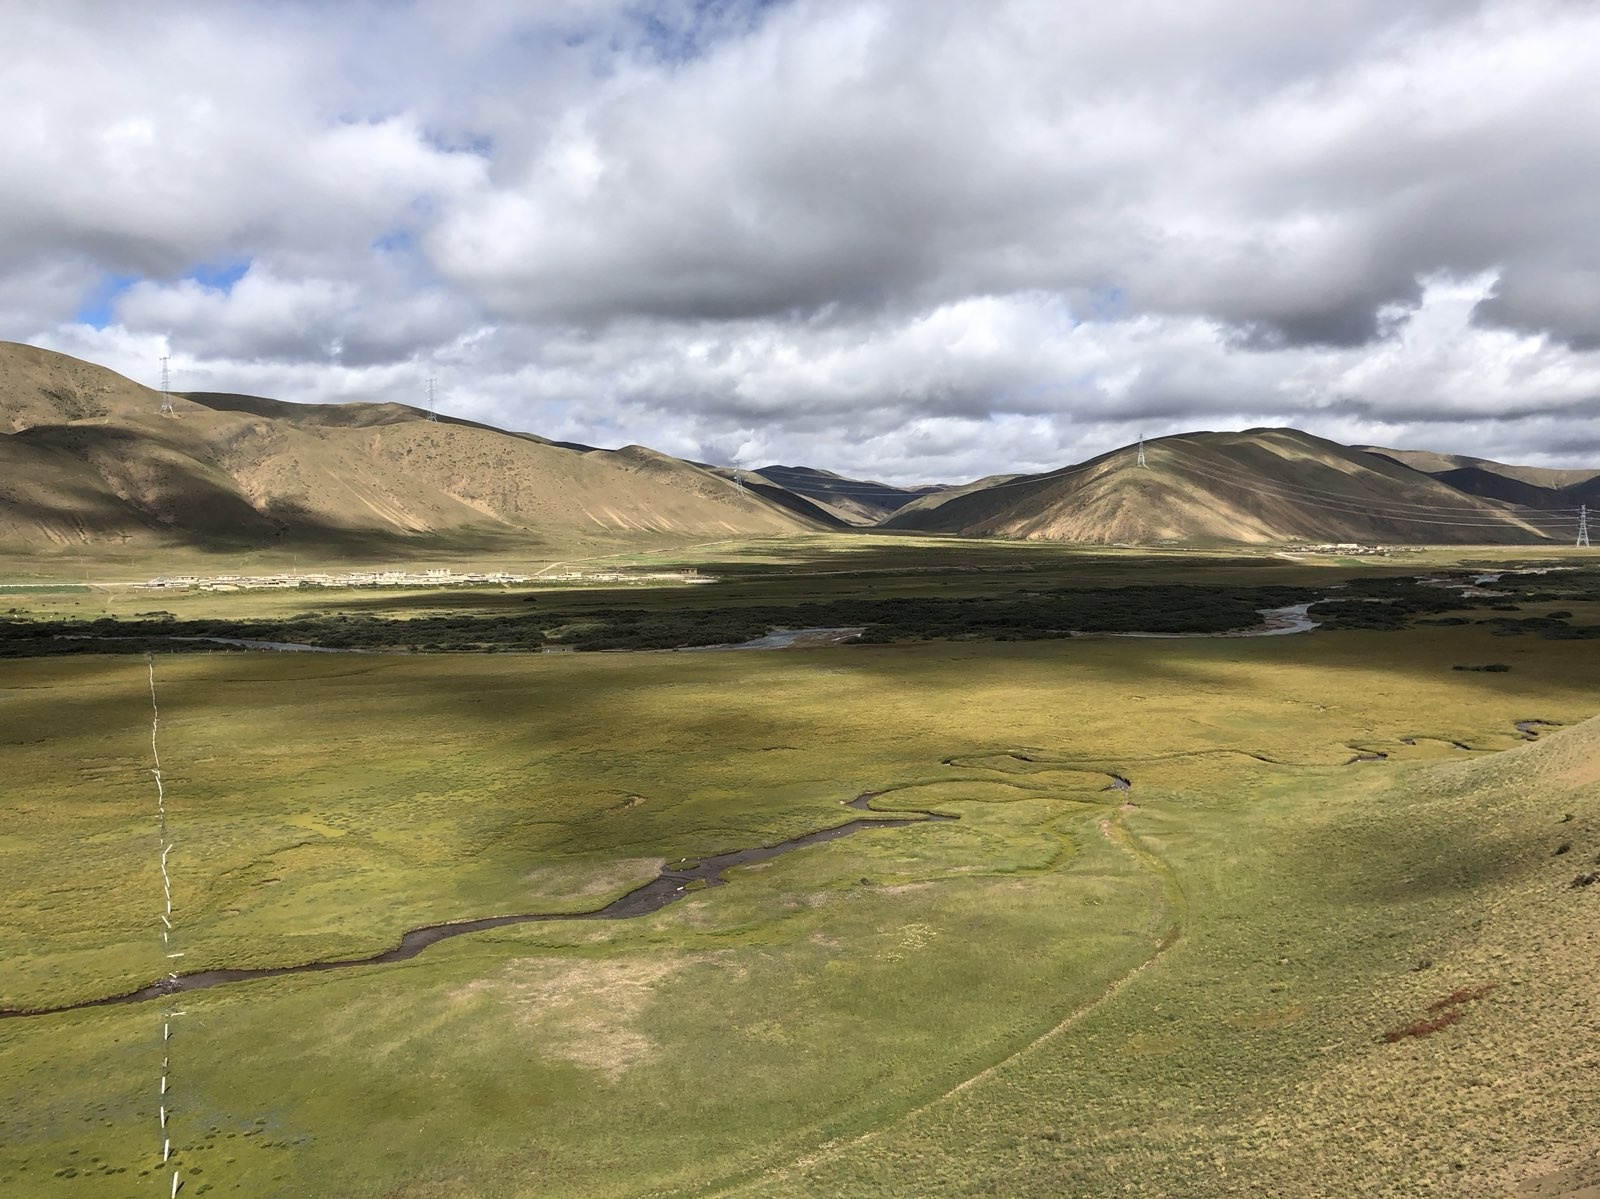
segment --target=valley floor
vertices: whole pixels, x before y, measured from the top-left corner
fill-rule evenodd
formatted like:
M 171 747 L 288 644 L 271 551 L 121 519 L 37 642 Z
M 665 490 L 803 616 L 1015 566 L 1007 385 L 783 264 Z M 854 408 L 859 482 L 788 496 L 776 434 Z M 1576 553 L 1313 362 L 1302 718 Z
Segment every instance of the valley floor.
M 370 957 L 419 926 L 516 912 L 588 912 L 675 868 L 686 897 L 625 919 L 528 922 L 451 938 L 400 962 L 229 983 L 186 994 L 163 1042 L 165 1000 L 0 1018 L 0 1193 L 44 1196 L 165 1194 L 160 1107 L 187 1194 L 388 1196 L 1577 1195 L 1600 1181 L 1600 886 L 1582 883 L 1600 869 L 1600 640 L 1510 635 L 1469 611 L 1460 623 L 1250 639 L 906 642 L 755 654 L 385 655 L 157 654 L 154 664 L 175 946 L 184 972 Z M 1 662 L 0 1009 L 35 1011 L 121 994 L 166 974 L 148 665 L 136 654 Z M 696 879 L 695 862 L 874 815 L 950 816 L 870 829 Z M 839 587 L 909 587 L 904 571 L 838 581 Z M 1571 624 L 1600 623 L 1600 609 L 1576 603 Z M 1058 569 L 1112 573 L 1121 568 L 1077 560 Z

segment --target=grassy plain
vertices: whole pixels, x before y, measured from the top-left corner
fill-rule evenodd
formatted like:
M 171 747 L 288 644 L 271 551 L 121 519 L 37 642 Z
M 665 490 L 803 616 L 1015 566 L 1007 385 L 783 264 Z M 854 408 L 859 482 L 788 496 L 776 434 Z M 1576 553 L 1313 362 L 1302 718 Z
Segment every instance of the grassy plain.
M 680 574 L 697 571 L 698 584 L 656 584 L 644 573 L 627 583 L 539 579 L 532 583 L 431 588 L 307 588 L 153 593 L 127 582 L 37 587 L 0 614 L 0 657 L 92 652 L 140 653 L 216 636 L 350 648 L 439 652 L 524 652 L 546 645 L 569 649 L 656 649 L 744 642 L 775 628 L 858 627 L 871 642 L 929 639 L 1045 639 L 1085 631 L 1215 632 L 1249 626 L 1259 610 L 1333 597 L 1346 586 L 1344 610 L 1319 609 L 1320 618 L 1347 626 L 1392 625 L 1451 611 L 1453 591 L 1417 584 L 1418 572 L 1444 565 L 1544 564 L 1579 573 L 1519 576 L 1512 602 L 1526 602 L 1531 591 L 1588 606 L 1600 599 L 1600 573 L 1579 570 L 1581 555 L 1463 557 L 1422 550 L 1397 551 L 1374 558 L 1183 550 L 1154 552 L 941 538 L 854 535 L 727 543 L 606 561 L 605 566 L 673 567 Z M 1547 628 L 1522 631 L 1576 637 L 1588 632 Z M 1469 610 L 1500 602 L 1478 597 L 1458 605 Z
M 186 996 L 172 1052 L 174 1145 L 192 1193 L 390 1195 L 1490 1194 L 1585 1168 L 1600 1153 L 1595 956 L 1599 889 L 1569 885 L 1600 853 L 1593 729 L 1522 748 L 1513 721 L 1573 723 L 1595 714 L 1600 643 L 1506 637 L 1472 625 L 1241 640 L 960 642 L 727 655 L 414 656 L 158 655 L 156 666 L 177 930 L 185 970 L 359 957 L 391 946 L 413 925 L 506 912 L 590 910 L 654 874 L 661 861 L 774 842 L 855 817 L 839 803 L 871 789 L 880 808 L 935 809 L 960 820 L 868 831 L 767 862 L 645 918 L 522 925 L 447 941 L 404 963 L 222 986 Z M 1 662 L 0 1008 L 46 1008 L 132 989 L 163 972 L 145 663 L 100 657 Z M 0 1190 L 9 1195 L 144 1195 L 158 1184 L 159 1005 L 142 1004 L 0 1020 Z M 960 570 L 1138 572 L 1111 555 L 1006 560 L 981 550 Z M 1380 1039 L 1454 990 L 1496 985 L 1428 1038 Z M 922 557 L 838 586 L 967 586 Z M 750 589 L 779 589 L 784 548 L 760 544 L 726 559 L 750 565 Z M 1501 675 L 1452 671 L 1470 661 L 1508 663 Z M 1321 569 L 1376 574 L 1366 560 Z
M 682 602 L 682 590 L 673 588 L 573 584 L 552 580 L 510 587 L 344 589 L 156 594 L 137 586 L 158 575 L 338 571 L 379 566 L 540 572 L 694 568 L 719 579 L 719 602 L 758 604 L 827 599 L 987 593 L 999 582 L 1025 587 L 1112 586 L 1172 581 L 1200 584 L 1313 585 L 1362 576 L 1402 575 L 1468 564 L 1493 570 L 1509 563 L 1579 564 L 1590 560 L 1570 547 L 1397 548 L 1379 557 L 1281 553 L 1268 550 L 1122 549 L 1114 547 L 874 532 L 705 541 L 666 547 L 592 545 L 564 557 L 530 554 L 525 546 L 507 546 L 503 552 L 468 545 L 447 547 L 434 556 L 407 552 L 381 562 L 302 558 L 277 550 L 246 555 L 188 554 L 178 562 L 144 550 L 120 554 L 104 549 L 87 558 L 0 554 L 0 596 L 43 613 L 128 616 L 149 608 L 168 608 L 180 616 L 276 617 L 306 611 L 403 615 L 417 611 L 510 611 L 529 592 L 594 606 L 630 603 L 670 607 Z M 89 594 L 8 591 L 19 584 L 87 585 Z

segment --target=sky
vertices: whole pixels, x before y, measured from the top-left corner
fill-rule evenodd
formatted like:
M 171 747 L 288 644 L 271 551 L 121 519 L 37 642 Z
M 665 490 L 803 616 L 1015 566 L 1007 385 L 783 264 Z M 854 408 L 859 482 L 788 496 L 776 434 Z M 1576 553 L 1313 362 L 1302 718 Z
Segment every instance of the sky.
M 442 412 L 605 447 L 638 443 L 697 460 L 750 467 L 781 462 L 905 484 L 1051 469 L 1137 439 L 1184 431 L 1286 424 L 1349 443 L 1427 448 L 1544 465 L 1600 466 L 1600 11 L 1586 0 L 1331 0 L 1095 0 L 306 0 L 9 0 L 0 88 L 0 335 L 94 360 L 153 386 L 168 353 L 174 389 L 240 391 L 292 400 L 424 402 L 433 375 Z

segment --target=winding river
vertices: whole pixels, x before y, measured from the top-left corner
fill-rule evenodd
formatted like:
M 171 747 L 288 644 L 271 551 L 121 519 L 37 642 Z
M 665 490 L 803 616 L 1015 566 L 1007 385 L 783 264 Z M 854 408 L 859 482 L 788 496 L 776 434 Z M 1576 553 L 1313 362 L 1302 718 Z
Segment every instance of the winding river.
M 47 1008 L 33 1009 L 0 1009 L 0 1019 L 45 1015 L 91 1008 L 143 1002 L 176 993 L 200 990 L 235 982 L 409 961 L 430 946 L 448 938 L 516 924 L 565 920 L 610 920 L 629 919 L 651 914 L 691 894 L 691 884 L 701 884 L 696 890 L 725 884 L 724 870 L 765 861 L 796 850 L 869 830 L 960 819 L 931 811 L 911 810 L 907 815 L 860 818 L 765 846 L 735 850 L 692 861 L 686 859 L 661 870 L 656 877 L 600 908 L 584 912 L 544 912 L 503 915 L 425 925 L 405 932 L 396 947 L 364 958 L 318 961 L 283 967 L 202 970 L 178 975 L 128 993 Z M 843 805 L 859 811 L 876 812 L 870 805 L 875 793 L 866 792 Z

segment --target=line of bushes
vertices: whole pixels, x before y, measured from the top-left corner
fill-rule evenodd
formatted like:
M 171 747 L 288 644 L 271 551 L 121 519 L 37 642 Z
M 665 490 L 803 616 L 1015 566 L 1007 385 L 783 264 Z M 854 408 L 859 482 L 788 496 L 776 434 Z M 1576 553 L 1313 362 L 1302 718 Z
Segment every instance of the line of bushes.
M 302 614 L 291 619 L 179 620 L 164 616 L 135 619 L 56 620 L 0 619 L 0 657 L 91 652 L 135 652 L 174 646 L 174 638 L 227 638 L 306 644 L 339 649 L 532 650 L 554 643 L 580 650 L 653 649 L 736 643 L 760 637 L 775 628 L 863 627 L 868 641 L 977 638 L 1029 640 L 1068 636 L 1072 631 L 1205 633 L 1250 627 L 1261 621 L 1257 610 L 1311 601 L 1317 593 L 1301 588 L 1172 585 L 1093 589 L 1022 590 L 977 597 L 856 598 L 804 603 L 729 607 L 698 605 L 669 610 L 621 608 L 531 612 L 525 615 L 435 616 L 404 619 L 364 616 Z
M 211 637 L 308 644 L 326 648 L 473 652 L 526 651 L 554 645 L 580 650 L 638 650 L 741 643 L 778 628 L 863 627 L 862 640 L 875 643 L 939 639 L 1044 640 L 1084 632 L 1215 633 L 1259 625 L 1259 610 L 1312 602 L 1311 615 L 1329 629 L 1402 629 L 1417 624 L 1466 624 L 1460 609 L 1508 607 L 1507 598 L 1528 601 L 1511 576 L 1497 587 L 1513 596 L 1464 596 L 1458 591 L 1399 577 L 1353 579 L 1332 599 L 1321 589 L 1288 586 L 1166 585 L 1000 590 L 988 595 L 855 598 L 748 606 L 718 606 L 708 588 L 686 594 L 677 608 L 534 609 L 518 614 L 425 616 L 409 619 L 359 615 L 304 614 L 286 619 L 175 619 L 162 612 L 131 619 L 61 620 L 14 614 L 0 619 L 0 657 L 142 651 L 182 646 L 173 638 Z M 1600 627 L 1571 625 L 1568 611 L 1539 616 L 1496 615 L 1485 620 L 1499 634 L 1568 639 L 1600 636 Z M 1543 578 L 1539 595 L 1600 598 L 1600 572 L 1566 576 L 1558 592 Z

